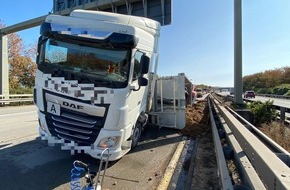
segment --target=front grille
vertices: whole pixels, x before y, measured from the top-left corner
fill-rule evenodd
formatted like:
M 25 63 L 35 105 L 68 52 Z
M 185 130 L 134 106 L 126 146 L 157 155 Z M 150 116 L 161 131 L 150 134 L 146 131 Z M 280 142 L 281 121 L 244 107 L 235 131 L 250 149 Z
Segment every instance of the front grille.
M 81 146 L 89 146 L 94 143 L 100 131 L 104 124 L 104 118 L 102 117 L 93 116 L 81 113 L 75 112 L 61 107 L 61 115 L 59 116 L 48 113 L 46 114 L 46 118 L 49 130 L 52 135 L 59 138 L 63 139 L 67 141 L 73 141 Z

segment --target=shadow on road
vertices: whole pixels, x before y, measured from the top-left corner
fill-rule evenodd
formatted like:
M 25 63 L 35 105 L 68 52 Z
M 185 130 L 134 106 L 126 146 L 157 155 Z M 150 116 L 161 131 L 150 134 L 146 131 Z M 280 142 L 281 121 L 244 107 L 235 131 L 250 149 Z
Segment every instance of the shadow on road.
M 74 160 L 78 159 L 88 163 L 98 165 L 98 161 L 87 155 L 81 155 L 71 156 L 69 152 L 65 151 L 61 151 L 59 147 L 48 147 L 46 143 L 37 138 L 37 139 L 23 143 L 4 149 L 0 150 L 0 160 L 1 164 L 0 177 L 1 181 L 0 185 L 0 189 L 23 190 L 39 189 L 46 190 L 50 190 L 58 187 L 62 185 L 70 182 L 70 171 L 73 166 L 72 164 Z M 62 189 L 68 189 L 67 187 Z
M 38 138 L 37 139 L 19 144 L 14 146 L 11 146 L 7 144 L 0 145 L 1 150 L 0 151 L 0 181 L 1 179 L 0 189 L 20 190 L 43 189 L 41 190 L 62 189 L 69 189 L 70 175 L 70 170 L 72 169 L 74 160 L 80 160 L 90 165 L 91 170 L 98 170 L 99 161 L 85 154 L 78 154 L 72 157 L 69 152 L 60 150 L 60 147 L 48 147 L 46 143 Z M 168 144 L 179 142 L 182 136 L 176 135 L 179 132 L 176 130 L 164 128 L 159 129 L 157 126 L 149 126 L 143 133 L 138 146 L 128 154 L 129 157 L 132 152 L 136 153 L 139 151 L 150 149 Z M 110 168 L 119 161 L 118 161 L 108 163 Z
M 128 153 L 134 153 L 139 151 L 143 151 L 148 149 L 152 149 L 157 147 L 180 142 L 182 139 L 183 138 L 179 135 L 180 130 L 168 128 L 159 128 L 158 126 L 154 125 L 148 125 L 142 134 L 139 142 L 137 147 L 133 150 Z

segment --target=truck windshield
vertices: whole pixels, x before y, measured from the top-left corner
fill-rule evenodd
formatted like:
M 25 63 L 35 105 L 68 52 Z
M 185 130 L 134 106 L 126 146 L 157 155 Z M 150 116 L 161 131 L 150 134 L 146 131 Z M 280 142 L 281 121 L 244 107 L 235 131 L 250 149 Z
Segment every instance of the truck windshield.
M 126 49 L 121 49 L 111 48 L 113 49 L 86 46 L 88 44 L 82 44 L 70 43 L 54 39 L 49 39 L 47 40 L 42 40 L 40 50 L 38 65 L 38 69 L 44 73 L 52 74 L 52 77 L 63 77 L 67 80 L 78 80 L 79 83 L 93 83 L 97 87 L 123 88 L 127 86 L 130 68 L 129 60 L 130 54 L 130 50 Z

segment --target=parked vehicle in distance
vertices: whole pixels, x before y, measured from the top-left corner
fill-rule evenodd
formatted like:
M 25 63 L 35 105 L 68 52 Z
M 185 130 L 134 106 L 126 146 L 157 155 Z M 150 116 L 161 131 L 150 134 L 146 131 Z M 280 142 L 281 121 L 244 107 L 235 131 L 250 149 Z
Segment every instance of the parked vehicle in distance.
M 246 91 L 244 94 L 244 98 L 255 98 L 255 92 L 253 91 Z

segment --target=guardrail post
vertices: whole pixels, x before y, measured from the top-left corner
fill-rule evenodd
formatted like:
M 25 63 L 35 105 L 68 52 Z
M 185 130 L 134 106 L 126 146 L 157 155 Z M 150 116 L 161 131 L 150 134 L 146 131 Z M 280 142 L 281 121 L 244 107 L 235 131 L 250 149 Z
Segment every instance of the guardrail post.
M 2 95 L 1 99 L 9 99 L 9 79 L 8 61 L 8 52 L 7 39 L 7 35 L 3 35 L 0 33 L 0 70 L 0 95 Z
M 286 110 L 285 107 L 280 107 L 280 122 L 283 123 L 284 123 L 285 119 L 285 114 Z

